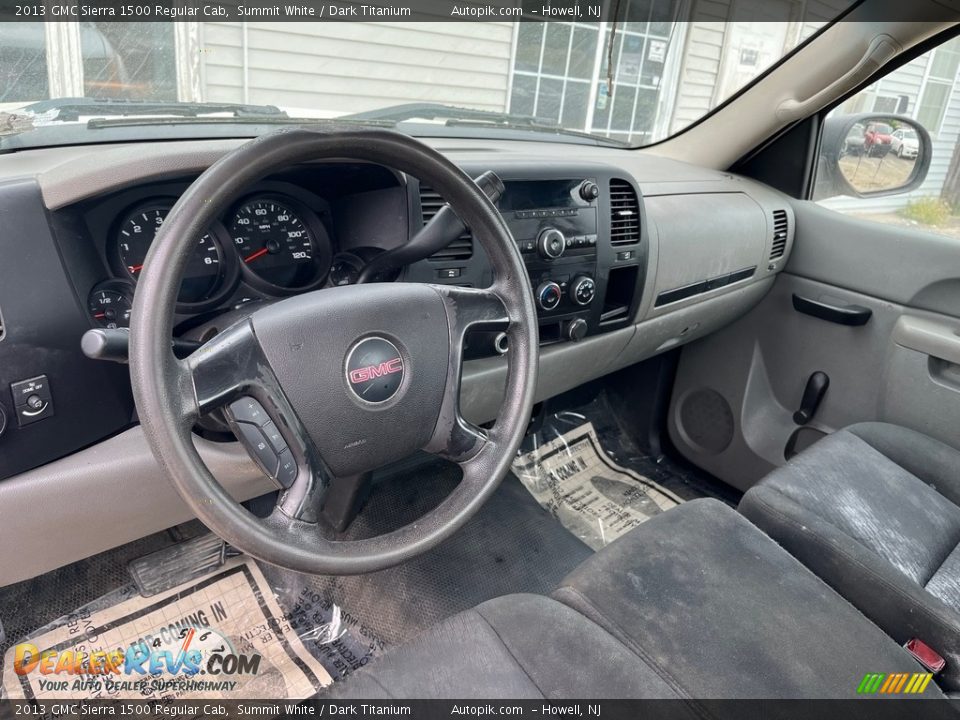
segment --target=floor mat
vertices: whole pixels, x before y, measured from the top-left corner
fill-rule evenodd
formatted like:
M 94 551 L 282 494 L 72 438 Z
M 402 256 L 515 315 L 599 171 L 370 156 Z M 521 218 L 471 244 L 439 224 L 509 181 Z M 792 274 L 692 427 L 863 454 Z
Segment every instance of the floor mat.
M 542 509 L 512 474 L 466 525 L 434 549 L 399 566 L 363 576 L 331 577 L 311 577 L 267 567 L 264 574 L 279 584 L 300 585 L 330 603 L 338 603 L 355 615 L 360 629 L 393 644 L 408 640 L 437 622 L 494 597 L 512 593 L 550 593 L 568 573 L 593 553 L 590 548 L 568 533 L 549 513 Z M 460 473 L 457 467 L 437 460 L 380 484 L 346 536 L 367 537 L 387 532 L 415 520 L 440 503 L 459 482 Z

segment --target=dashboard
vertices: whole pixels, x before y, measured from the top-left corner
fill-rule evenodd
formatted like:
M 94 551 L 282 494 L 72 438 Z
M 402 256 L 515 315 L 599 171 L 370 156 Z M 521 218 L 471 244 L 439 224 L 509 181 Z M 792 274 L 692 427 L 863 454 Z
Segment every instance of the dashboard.
M 88 359 L 79 346 L 85 331 L 129 325 L 130 306 L 149 246 L 176 200 L 199 174 L 242 141 L 201 140 L 61 148 L 17 153 L 0 161 L 0 217 L 4 218 L 4 262 L 0 263 L 0 505 L 16 516 L 42 504 L 63 521 L 75 544 L 49 543 L 26 564 L 0 567 L 4 581 L 29 576 L 189 519 L 190 513 L 153 459 L 138 424 L 126 365 Z M 493 169 L 507 188 L 498 206 L 524 260 L 537 306 L 541 347 L 536 400 L 542 400 L 707 335 L 744 316 L 764 297 L 789 257 L 794 235 L 792 210 L 785 197 L 758 182 L 646 154 L 607 148 L 528 142 L 442 139 L 427 141 L 473 177 Z M 261 303 L 356 282 L 361 270 L 378 255 L 404 245 L 445 203 L 435 190 L 388 168 L 347 160 L 294 166 L 249 187 L 199 239 L 180 291 L 174 334 L 200 343 Z M 460 402 L 467 420 L 482 424 L 496 417 L 503 396 L 509 350 L 500 332 L 479 332 L 467 338 Z M 434 255 L 375 279 L 487 287 L 493 275 L 482 248 L 469 230 Z M 273 487 L 223 427 L 214 422 L 199 428 L 194 443 L 223 486 L 240 500 L 255 497 Z

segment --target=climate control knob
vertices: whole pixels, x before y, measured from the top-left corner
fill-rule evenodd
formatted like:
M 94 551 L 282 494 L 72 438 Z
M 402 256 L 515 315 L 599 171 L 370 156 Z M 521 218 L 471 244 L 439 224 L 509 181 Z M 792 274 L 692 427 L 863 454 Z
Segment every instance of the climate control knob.
M 559 304 L 562 298 L 562 291 L 560 287 L 556 282 L 550 281 L 546 281 L 539 285 L 536 292 L 536 299 L 539 306 L 544 310 L 549 311 L 555 309 Z
M 574 279 L 569 288 L 569 294 L 571 301 L 580 306 L 588 306 L 593 300 L 596 293 L 596 284 L 592 277 L 584 275 Z
M 543 257 L 549 259 L 556 259 L 562 256 L 566 249 L 566 239 L 562 232 L 554 228 L 546 228 L 539 233 L 537 244 L 539 253 Z

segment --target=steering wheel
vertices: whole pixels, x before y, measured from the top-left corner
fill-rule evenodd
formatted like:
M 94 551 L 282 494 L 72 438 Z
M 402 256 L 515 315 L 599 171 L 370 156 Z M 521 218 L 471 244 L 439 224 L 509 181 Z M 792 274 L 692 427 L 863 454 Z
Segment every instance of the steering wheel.
M 190 186 L 168 214 L 148 254 L 134 300 L 130 332 L 130 371 L 138 414 L 151 450 L 187 505 L 208 528 L 235 547 L 260 560 L 297 571 L 320 574 L 357 574 L 396 565 L 439 544 L 473 515 L 506 475 L 529 421 L 536 382 L 538 350 L 536 313 L 525 267 L 508 228 L 490 201 L 469 177 L 433 149 L 402 134 L 383 130 L 289 128 L 263 135 L 219 159 Z M 174 311 L 181 278 L 197 239 L 243 190 L 267 175 L 297 163 L 324 159 L 349 159 L 381 164 L 422 180 L 438 191 L 469 227 L 487 255 L 495 278 L 486 289 L 427 284 L 387 283 L 322 289 L 263 306 L 218 334 L 185 359 L 177 360 L 171 349 Z M 366 472 L 423 449 L 460 465 L 463 479 L 444 502 L 417 521 L 387 534 L 363 540 L 337 540 L 320 516 L 326 493 L 337 478 Z M 288 468 L 277 472 L 278 502 L 268 517 L 259 519 L 238 503 L 218 484 L 194 448 L 192 429 L 200 415 L 220 407 L 228 409 L 242 430 L 260 433 Z M 505 401 L 493 428 L 483 430 L 462 418 L 459 402 L 464 334 L 471 327 L 489 323 L 507 324 L 509 348 Z

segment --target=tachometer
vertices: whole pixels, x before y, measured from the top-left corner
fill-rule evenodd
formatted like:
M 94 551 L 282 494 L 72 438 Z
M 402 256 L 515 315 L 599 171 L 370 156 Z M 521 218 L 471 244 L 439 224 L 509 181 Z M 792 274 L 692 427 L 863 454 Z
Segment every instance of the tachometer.
M 322 224 L 315 220 L 307 209 L 297 207 L 290 200 L 267 197 L 249 199 L 238 207 L 230 221 L 229 230 L 244 267 L 270 289 L 291 290 L 305 289 L 319 284 L 326 276 L 330 263 L 330 245 Z
M 144 205 L 131 212 L 120 225 L 117 246 L 121 263 L 135 281 L 139 276 L 149 249 L 170 209 L 167 204 Z M 180 303 L 197 303 L 209 299 L 216 291 L 222 280 L 224 260 L 220 245 L 210 232 L 199 239 L 185 271 L 178 298 Z

